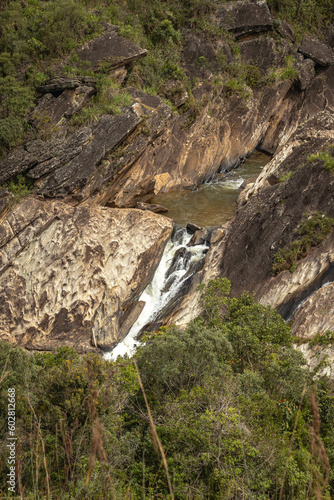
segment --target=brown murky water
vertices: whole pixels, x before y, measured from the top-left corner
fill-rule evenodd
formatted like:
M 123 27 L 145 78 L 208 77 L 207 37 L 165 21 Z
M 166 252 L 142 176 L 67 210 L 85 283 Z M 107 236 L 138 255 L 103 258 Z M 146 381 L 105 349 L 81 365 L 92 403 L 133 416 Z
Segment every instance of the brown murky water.
M 168 212 L 164 215 L 172 219 L 177 223 L 184 227 L 189 221 L 202 227 L 211 227 L 218 226 L 232 219 L 235 213 L 236 204 L 236 200 L 240 192 L 240 187 L 244 180 L 259 174 L 266 163 L 270 162 L 270 157 L 262 153 L 255 151 L 241 166 L 224 175 L 224 179 L 219 179 L 201 186 L 195 191 L 182 190 L 159 194 L 151 200 L 151 203 L 159 204 L 168 208 Z

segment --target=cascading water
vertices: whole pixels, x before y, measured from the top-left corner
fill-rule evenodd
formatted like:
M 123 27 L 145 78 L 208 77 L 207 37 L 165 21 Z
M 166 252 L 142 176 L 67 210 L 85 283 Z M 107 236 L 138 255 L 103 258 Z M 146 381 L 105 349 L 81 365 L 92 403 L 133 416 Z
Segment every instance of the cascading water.
M 192 236 L 183 228 L 178 228 L 173 236 L 168 242 L 158 267 L 151 282 L 140 296 L 139 300 L 146 303 L 140 315 L 124 339 L 110 352 L 104 354 L 105 359 L 109 359 L 116 360 L 118 356 L 122 356 L 126 355 L 131 356 L 134 352 L 139 342 L 137 338 L 138 333 L 149 323 L 154 322 L 160 312 L 178 292 L 182 287 L 183 283 L 196 271 L 195 263 L 203 259 L 205 253 L 208 249 L 208 246 L 204 244 L 192 246 L 187 246 Z

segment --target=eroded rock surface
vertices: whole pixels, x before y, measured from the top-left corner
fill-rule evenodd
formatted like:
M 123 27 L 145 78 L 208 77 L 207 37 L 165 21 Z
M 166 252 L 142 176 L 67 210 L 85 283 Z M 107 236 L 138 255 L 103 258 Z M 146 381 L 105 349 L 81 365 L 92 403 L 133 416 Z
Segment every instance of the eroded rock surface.
M 334 330 L 334 282 L 326 284 L 303 302 L 293 316 L 292 329 L 292 333 L 296 336 L 305 339 L 312 339 L 315 335 L 323 333 L 329 330 Z
M 135 305 L 138 297 L 150 280 L 159 261 L 166 242 L 172 231 L 172 221 L 161 216 L 139 210 L 122 210 L 103 208 L 74 207 L 58 202 L 43 202 L 29 197 L 3 219 L 0 226 L 0 339 L 32 349 L 50 349 L 61 346 L 70 346 L 80 351 L 103 347 L 111 347 L 125 335 L 139 314 L 143 304 Z

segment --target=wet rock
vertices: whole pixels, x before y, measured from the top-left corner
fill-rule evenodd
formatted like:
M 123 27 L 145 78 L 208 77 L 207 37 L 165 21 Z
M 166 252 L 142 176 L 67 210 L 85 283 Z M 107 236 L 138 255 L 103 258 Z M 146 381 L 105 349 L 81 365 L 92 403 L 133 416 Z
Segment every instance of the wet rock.
M 255 176 L 254 176 L 243 181 L 243 182 L 240 187 L 241 189 L 245 189 L 247 187 L 251 184 L 254 184 L 255 180 L 257 179 L 258 175 L 257 175 Z
M 139 201 L 135 207 L 141 210 L 147 210 L 151 211 L 155 213 L 163 213 L 168 212 L 168 209 L 167 208 L 157 204 L 152 204 L 140 202 Z
M 188 223 L 186 227 L 187 231 L 190 233 L 195 233 L 196 231 L 201 229 L 201 227 L 197 225 L 192 223 Z
M 226 233 L 226 229 L 224 228 L 227 226 L 222 226 L 214 230 L 210 233 L 210 236 L 209 241 L 211 245 L 213 245 L 221 241 L 224 237 Z
M 308 36 L 306 36 L 303 40 L 302 44 L 299 48 L 299 52 L 305 56 L 312 59 L 317 63 L 323 66 L 329 65 L 334 62 L 334 55 L 332 49 L 317 39 L 313 39 Z
M 51 349 L 65 345 L 80 350 L 96 346 L 104 348 L 111 347 L 123 337 L 138 314 L 142 304 L 131 306 L 149 282 L 160 259 L 164 247 L 171 233 L 173 224 L 169 219 L 149 212 L 100 208 L 74 207 L 58 202 L 43 202 L 29 197 L 3 218 L 0 225 L 0 339 L 33 349 Z
M 97 71 L 109 71 L 116 68 L 127 65 L 147 55 L 147 50 L 140 48 L 135 44 L 119 35 L 115 29 L 115 27 L 112 27 L 100 36 L 87 43 L 84 47 L 77 51 L 77 56 L 82 63 L 89 63 L 92 70 Z
M 196 231 L 195 232 L 188 244 L 188 246 L 192 246 L 204 244 L 208 239 L 209 233 L 207 229 L 204 228 Z
M 132 326 L 137 320 L 139 316 L 144 308 L 146 303 L 145 301 L 140 301 L 136 302 L 133 302 L 125 309 L 126 313 L 123 313 L 119 321 L 119 330 L 118 337 L 121 339 L 125 338 Z
M 237 37 L 240 37 L 248 34 L 261 32 L 272 28 L 273 22 L 267 3 L 263 1 L 247 2 L 241 1 L 227 3 L 219 8 L 216 15 L 219 20 L 219 24 L 221 28 L 234 32 Z

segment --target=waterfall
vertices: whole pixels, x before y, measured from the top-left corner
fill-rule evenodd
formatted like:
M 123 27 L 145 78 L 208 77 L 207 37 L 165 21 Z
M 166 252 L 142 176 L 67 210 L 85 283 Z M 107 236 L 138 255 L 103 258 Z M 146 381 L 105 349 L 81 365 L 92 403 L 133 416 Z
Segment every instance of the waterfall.
M 208 245 L 204 244 L 192 246 L 187 246 L 192 236 L 185 228 L 178 228 L 175 232 L 174 236 L 169 240 L 165 248 L 163 255 L 152 280 L 140 296 L 139 300 L 146 303 L 140 315 L 124 339 L 110 352 L 104 354 L 105 359 L 109 359 L 116 360 L 118 356 L 122 356 L 126 355 L 131 356 L 134 352 L 139 342 L 137 338 L 138 333 L 149 323 L 154 322 L 160 312 L 178 292 L 182 287 L 183 283 L 192 275 L 196 272 L 196 263 L 203 259 L 205 253 L 208 249 Z

